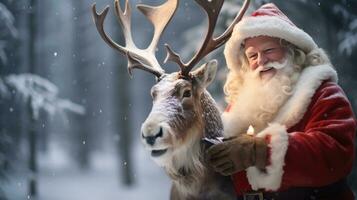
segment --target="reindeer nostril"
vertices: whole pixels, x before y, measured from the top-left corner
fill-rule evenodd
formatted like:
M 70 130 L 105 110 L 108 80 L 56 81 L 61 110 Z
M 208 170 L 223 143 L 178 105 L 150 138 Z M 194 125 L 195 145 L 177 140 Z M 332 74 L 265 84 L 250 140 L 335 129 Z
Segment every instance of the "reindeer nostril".
M 154 145 L 156 138 L 155 136 L 150 136 L 145 138 L 147 143 L 151 145 Z
M 157 137 L 163 137 L 163 131 L 161 126 L 159 132 L 156 136 Z
M 142 132 L 142 138 L 146 140 L 146 142 L 150 145 L 154 145 L 155 142 L 158 137 L 163 137 L 163 130 L 161 126 L 159 130 L 159 131 L 156 135 L 152 136 L 145 136 Z

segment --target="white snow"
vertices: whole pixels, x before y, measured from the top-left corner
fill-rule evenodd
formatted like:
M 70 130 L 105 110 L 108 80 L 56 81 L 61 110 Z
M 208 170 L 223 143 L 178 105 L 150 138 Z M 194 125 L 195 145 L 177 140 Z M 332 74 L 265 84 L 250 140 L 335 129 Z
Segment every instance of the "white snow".
M 70 160 L 64 149 L 61 146 L 51 143 L 49 153 L 40 156 L 39 193 L 37 200 L 138 200 L 142 199 L 149 200 L 165 200 L 169 199 L 169 193 L 171 184 L 169 179 L 161 168 L 155 165 L 143 148 L 140 144 L 136 144 L 133 154 L 134 157 L 135 183 L 132 187 L 123 186 L 120 182 L 120 172 L 117 166 L 118 160 L 115 155 L 109 152 L 97 152 L 92 158 L 92 168 L 88 171 L 81 171 L 72 165 L 73 161 Z M 9 182 L 3 188 L 9 200 L 20 200 L 27 199 L 26 191 L 27 187 L 26 176 L 17 175 L 17 177 L 11 177 Z M 28 199 L 34 199 L 32 196 Z

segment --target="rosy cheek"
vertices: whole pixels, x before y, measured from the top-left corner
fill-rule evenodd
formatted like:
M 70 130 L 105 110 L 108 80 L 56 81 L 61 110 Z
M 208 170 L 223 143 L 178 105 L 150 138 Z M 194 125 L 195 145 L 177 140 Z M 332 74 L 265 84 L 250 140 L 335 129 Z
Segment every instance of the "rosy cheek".
M 257 61 L 251 61 L 253 62 L 249 62 L 249 66 L 251 70 L 255 70 L 258 66 Z

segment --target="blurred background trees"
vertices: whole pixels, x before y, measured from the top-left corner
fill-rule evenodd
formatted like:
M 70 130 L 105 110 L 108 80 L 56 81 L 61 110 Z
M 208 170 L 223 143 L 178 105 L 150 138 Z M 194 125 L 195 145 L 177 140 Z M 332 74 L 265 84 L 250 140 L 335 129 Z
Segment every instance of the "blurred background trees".
M 155 80 L 152 76 L 136 70 L 132 79 L 127 75 L 125 58 L 112 50 L 101 40 L 92 21 L 90 7 L 94 0 L 0 0 L 0 199 L 108 199 L 168 199 L 169 181 L 159 168 L 150 160 L 140 143 L 140 126 L 150 110 L 151 102 L 149 91 Z M 357 83 L 357 70 L 354 65 L 357 61 L 357 2 L 352 0 L 335 1 L 331 0 L 318 1 L 296 0 L 291 1 L 273 0 L 291 19 L 294 23 L 313 36 L 317 43 L 326 50 L 339 73 L 340 84 L 346 92 L 355 110 L 357 106 L 357 92 L 354 88 Z M 207 22 L 203 12 L 192 0 L 182 0 L 177 13 L 165 32 L 158 46 L 158 60 L 163 61 L 165 54 L 163 43 L 168 43 L 183 55 L 183 59 L 190 57 L 203 38 Z M 134 38 L 139 47 L 144 47 L 150 42 L 153 28 L 135 9 L 132 15 Z M 220 105 L 224 108 L 222 87 L 226 72 L 224 59 L 221 48 L 207 57 L 218 59 L 220 64 L 220 70 L 214 84 L 209 88 Z M 107 3 L 112 7 L 104 27 L 117 42 L 123 43 L 122 34 L 113 12 L 113 0 L 97 0 L 97 9 L 101 10 Z M 219 21 L 216 32 L 221 32 L 240 8 L 241 1 L 226 0 Z M 357 166 L 348 179 L 355 192 L 357 192 Z M 164 0 L 142 0 L 141 2 L 153 5 L 161 4 Z M 267 0 L 253 1 L 250 9 L 254 10 Z M 177 70 L 177 66 L 171 63 L 164 66 L 169 71 Z M 139 0 L 129 0 L 133 6 Z

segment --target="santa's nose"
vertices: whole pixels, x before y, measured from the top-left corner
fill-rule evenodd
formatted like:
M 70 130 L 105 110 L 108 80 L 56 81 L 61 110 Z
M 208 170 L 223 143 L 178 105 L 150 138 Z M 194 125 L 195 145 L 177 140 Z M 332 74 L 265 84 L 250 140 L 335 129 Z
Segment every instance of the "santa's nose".
M 268 57 L 263 54 L 265 53 L 259 53 L 258 56 L 257 61 L 257 65 L 256 69 L 258 66 L 262 66 L 265 65 L 268 61 L 270 59 L 266 58 Z

